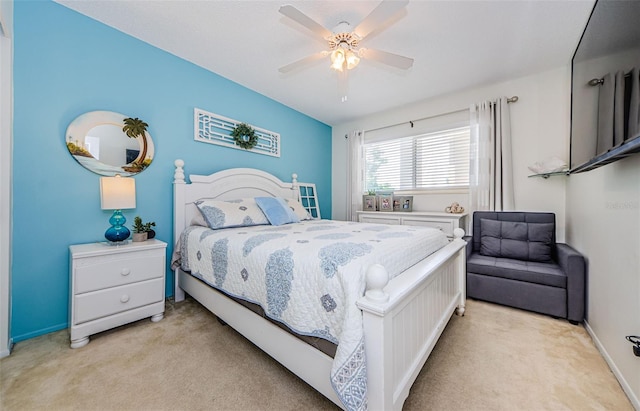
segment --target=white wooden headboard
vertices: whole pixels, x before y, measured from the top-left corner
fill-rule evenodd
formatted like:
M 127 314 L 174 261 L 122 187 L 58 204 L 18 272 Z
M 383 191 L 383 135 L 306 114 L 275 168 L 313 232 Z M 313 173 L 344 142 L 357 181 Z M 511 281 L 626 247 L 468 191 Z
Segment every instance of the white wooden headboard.
M 175 160 L 174 184 L 174 241 L 178 241 L 181 233 L 190 223 L 193 217 L 199 212 L 194 203 L 198 199 L 207 198 L 226 200 L 231 200 L 250 197 L 267 196 L 298 199 L 299 193 L 297 185 L 297 175 L 292 173 L 292 183 L 284 183 L 276 177 L 266 172 L 250 168 L 236 168 L 224 170 L 210 175 L 189 175 L 190 184 L 185 181 L 184 160 Z

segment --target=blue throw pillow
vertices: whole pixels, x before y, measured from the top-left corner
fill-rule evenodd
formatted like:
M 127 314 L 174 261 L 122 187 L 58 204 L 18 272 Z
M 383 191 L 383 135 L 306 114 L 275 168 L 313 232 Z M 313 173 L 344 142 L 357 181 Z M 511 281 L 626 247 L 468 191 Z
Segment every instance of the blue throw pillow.
M 277 226 L 285 224 L 299 222 L 299 219 L 283 199 L 278 197 L 256 197 L 255 201 L 271 224 Z

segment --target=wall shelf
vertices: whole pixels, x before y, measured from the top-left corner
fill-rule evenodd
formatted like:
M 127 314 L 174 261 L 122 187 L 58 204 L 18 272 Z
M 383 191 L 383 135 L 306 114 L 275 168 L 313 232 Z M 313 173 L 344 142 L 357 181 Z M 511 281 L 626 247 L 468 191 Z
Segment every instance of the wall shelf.
M 622 144 L 609 150 L 608 152 L 595 157 L 587 162 L 572 169 L 570 173 L 579 173 L 589 171 L 633 154 L 640 153 L 640 136 L 637 136 L 632 139 L 627 140 Z
M 555 176 L 562 175 L 566 176 L 570 175 L 570 171 L 568 170 L 563 170 L 565 171 L 554 172 L 533 174 L 528 176 L 529 178 L 534 177 L 540 177 L 546 179 L 550 177 L 551 176 Z

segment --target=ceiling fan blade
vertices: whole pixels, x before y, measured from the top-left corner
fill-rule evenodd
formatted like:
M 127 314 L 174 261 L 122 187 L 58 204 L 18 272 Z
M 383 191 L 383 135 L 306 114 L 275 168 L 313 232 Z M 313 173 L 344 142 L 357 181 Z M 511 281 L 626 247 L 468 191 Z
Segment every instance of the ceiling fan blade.
M 383 24 L 387 20 L 398 11 L 405 7 L 408 4 L 409 0 L 403 0 L 397 1 L 393 0 L 384 0 L 353 30 L 362 40 L 373 31 Z
M 399 55 L 379 50 L 371 49 L 363 49 L 359 50 L 362 57 L 388 65 L 402 69 L 408 69 L 412 67 L 414 59 Z
M 279 12 L 295 21 L 318 35 L 324 39 L 332 35 L 331 31 L 330 31 L 294 7 L 290 5 L 284 5 L 279 8 Z
M 323 52 L 316 53 L 294 62 L 279 68 L 279 72 L 284 74 L 307 66 L 327 56 L 329 52 L 325 51 L 321 51 Z

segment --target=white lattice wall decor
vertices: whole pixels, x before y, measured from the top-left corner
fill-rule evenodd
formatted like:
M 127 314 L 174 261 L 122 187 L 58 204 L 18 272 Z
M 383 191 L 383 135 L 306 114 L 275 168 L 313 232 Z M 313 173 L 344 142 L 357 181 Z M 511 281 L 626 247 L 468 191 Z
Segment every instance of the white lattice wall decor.
M 305 183 L 295 182 L 299 190 L 298 196 L 298 200 L 314 219 L 321 219 L 320 211 L 317 194 L 316 187 L 314 183 Z
M 235 127 L 242 122 L 228 118 L 196 108 L 194 110 L 194 139 L 198 141 L 237 149 L 276 157 L 280 157 L 280 134 L 251 125 L 258 139 L 257 145 L 251 149 L 246 150 L 236 145 L 231 134 Z

